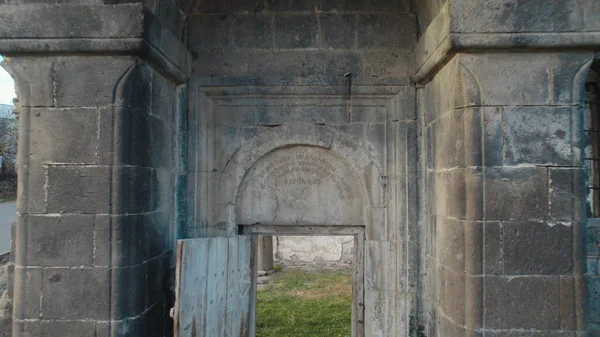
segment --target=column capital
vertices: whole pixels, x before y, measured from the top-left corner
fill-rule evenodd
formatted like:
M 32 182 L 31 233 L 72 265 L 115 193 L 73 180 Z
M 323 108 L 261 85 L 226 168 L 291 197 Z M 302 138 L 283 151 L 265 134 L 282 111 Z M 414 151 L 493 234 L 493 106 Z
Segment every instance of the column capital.
M 178 37 L 160 23 L 157 17 L 140 3 L 114 5 L 45 4 L 21 5 L 2 5 L 0 12 L 0 53 L 6 56 L 65 55 L 132 55 L 140 57 L 150 63 L 159 71 L 179 83 L 185 83 L 191 71 L 191 54 Z
M 499 51 L 539 52 L 590 51 L 600 51 L 600 26 L 597 12 L 590 9 L 600 7 L 594 0 L 565 0 L 551 5 L 543 1 L 532 1 L 519 5 L 517 1 L 490 0 L 485 2 L 470 0 L 449 0 L 419 38 L 415 54 L 416 73 L 413 77 L 413 82 L 422 84 L 430 81 L 440 69 L 458 53 L 495 53 Z

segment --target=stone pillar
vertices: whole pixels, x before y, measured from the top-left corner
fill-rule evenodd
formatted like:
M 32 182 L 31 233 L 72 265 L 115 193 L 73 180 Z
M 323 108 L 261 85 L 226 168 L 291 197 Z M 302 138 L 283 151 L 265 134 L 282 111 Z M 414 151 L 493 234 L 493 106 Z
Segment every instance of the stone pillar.
M 258 267 L 257 267 L 259 271 L 268 271 L 273 270 L 274 265 L 273 260 L 274 255 L 273 254 L 273 236 L 259 236 L 258 241 L 258 251 L 257 255 L 258 257 Z
M 18 215 L 13 251 L 15 262 L 14 285 L 13 336 L 164 336 L 169 328 L 168 311 L 172 304 L 170 280 L 177 215 L 173 212 L 179 172 L 175 157 L 181 142 L 175 133 L 176 120 L 177 86 L 182 79 L 170 59 L 148 54 L 141 47 L 153 43 L 143 36 L 145 30 L 160 34 L 161 28 L 139 4 L 113 6 L 81 5 L 0 6 L 0 23 L 5 15 L 25 24 L 6 27 L 0 25 L 4 34 L 0 40 L 0 53 L 8 56 L 3 64 L 15 80 L 19 100 Z M 81 20 L 83 12 L 94 24 L 65 33 L 63 23 Z M 43 22 L 51 26 L 38 31 L 33 18 L 60 12 L 63 18 Z M 14 39 L 32 34 L 28 39 L 6 40 L 6 35 Z M 169 33 L 163 30 L 160 39 L 169 39 Z
M 581 100 L 586 71 L 594 55 L 586 52 L 562 53 L 537 53 L 456 54 L 424 89 L 427 177 L 430 204 L 430 221 L 434 224 L 435 300 L 438 336 L 509 336 L 516 329 L 528 335 L 540 332 L 544 336 L 562 336 L 566 332 L 580 332 L 584 330 L 583 303 L 585 297 L 581 240 L 584 212 L 582 125 L 583 109 Z

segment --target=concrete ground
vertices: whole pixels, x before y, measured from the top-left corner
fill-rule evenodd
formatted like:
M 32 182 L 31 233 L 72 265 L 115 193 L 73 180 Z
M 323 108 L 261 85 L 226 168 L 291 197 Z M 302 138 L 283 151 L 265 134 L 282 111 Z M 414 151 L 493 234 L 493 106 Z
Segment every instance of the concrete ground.
M 4 253 L 9 252 L 10 248 L 11 232 L 11 224 L 16 221 L 16 202 L 10 202 L 6 203 L 0 203 L 0 254 Z

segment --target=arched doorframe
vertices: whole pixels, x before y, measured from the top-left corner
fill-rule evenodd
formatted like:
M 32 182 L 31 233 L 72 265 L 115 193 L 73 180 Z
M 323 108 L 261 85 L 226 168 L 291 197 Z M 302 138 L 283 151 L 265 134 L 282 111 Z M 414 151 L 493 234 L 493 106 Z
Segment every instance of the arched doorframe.
M 364 336 L 365 330 L 364 314 L 365 302 L 365 280 L 364 276 L 365 260 L 365 230 L 374 226 L 373 215 L 385 210 L 385 184 L 379 168 L 374 164 L 374 160 L 357 144 L 346 136 L 335 130 L 324 126 L 308 124 L 299 124 L 276 127 L 263 132 L 246 143 L 232 156 L 220 180 L 218 187 L 224 198 L 217 203 L 222 218 L 216 219 L 215 223 L 226 223 L 228 236 L 240 234 L 252 235 L 253 246 L 257 247 L 257 235 L 345 235 L 354 236 L 354 254 L 355 258 L 353 278 L 352 335 L 356 337 Z M 352 179 L 357 179 L 362 193 L 363 207 L 362 218 L 356 221 L 360 226 L 329 226 L 325 225 L 295 226 L 266 226 L 251 224 L 240 224 L 238 220 L 238 199 L 241 187 L 251 168 L 267 155 L 275 151 L 296 146 L 321 148 L 329 151 L 340 159 L 353 173 Z M 253 286 L 251 300 L 255 304 L 256 294 L 256 255 L 253 259 Z M 254 304 L 251 314 L 251 337 L 254 333 L 256 317 Z
M 264 131 L 241 146 L 232 157 L 228 163 L 218 185 L 219 198 L 215 203 L 215 217 L 213 223 L 226 225 L 228 236 L 237 235 L 237 219 L 236 204 L 240 187 L 249 170 L 264 156 L 278 149 L 293 146 L 310 146 L 324 148 L 339 156 L 354 173 L 363 189 L 365 202 L 362 222 L 367 231 L 373 224 L 373 218 L 377 212 L 385 209 L 386 203 L 384 179 L 373 159 L 357 144 L 344 134 L 326 126 L 307 124 L 296 124 L 277 127 Z

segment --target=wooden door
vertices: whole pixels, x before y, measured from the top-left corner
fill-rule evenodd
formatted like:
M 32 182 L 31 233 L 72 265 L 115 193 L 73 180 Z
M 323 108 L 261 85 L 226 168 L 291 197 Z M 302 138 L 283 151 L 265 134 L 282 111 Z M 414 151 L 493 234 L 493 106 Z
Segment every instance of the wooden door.
M 179 240 L 177 249 L 176 290 L 176 296 L 174 312 L 174 321 L 175 337 L 247 337 L 253 335 L 253 297 L 254 290 L 252 285 L 253 276 L 251 268 L 253 258 L 251 236 L 238 236 L 229 238 L 225 237 Z

